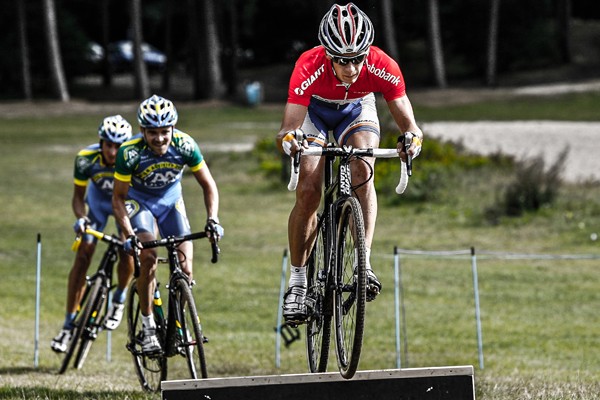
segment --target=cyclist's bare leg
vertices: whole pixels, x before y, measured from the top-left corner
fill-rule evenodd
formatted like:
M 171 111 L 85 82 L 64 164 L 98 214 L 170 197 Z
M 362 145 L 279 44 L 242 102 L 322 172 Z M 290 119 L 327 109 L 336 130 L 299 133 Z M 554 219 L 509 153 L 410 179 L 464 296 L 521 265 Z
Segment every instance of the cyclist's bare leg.
M 84 294 L 86 283 L 86 274 L 96 247 L 96 243 L 82 240 L 77 251 L 73 266 L 69 274 L 68 282 L 66 312 L 73 315 L 77 310 L 79 304 Z
M 296 191 L 296 201 L 288 219 L 288 236 L 292 268 L 288 285 L 288 289 L 284 297 L 283 315 L 288 324 L 296 325 L 303 322 L 306 318 L 306 310 L 304 304 L 306 289 L 306 265 L 311 248 L 316 236 L 317 217 L 316 213 L 320 203 L 322 187 L 323 165 L 321 158 L 307 157 L 301 157 L 300 177 Z
M 140 273 L 137 282 L 137 288 L 139 299 L 140 308 L 143 315 L 148 316 L 152 314 L 152 302 L 154 291 L 154 282 L 157 265 L 157 253 L 155 249 L 143 249 L 140 254 Z M 137 236 L 141 242 L 155 240 L 154 235 L 148 232 L 140 232 Z
M 178 248 L 180 252 L 180 258 L 181 267 L 184 272 L 189 278 L 190 283 L 193 279 L 193 241 L 187 241 L 189 242 L 184 242 L 179 245 Z
M 296 191 L 296 202 L 290 214 L 288 222 L 288 238 L 290 250 L 290 260 L 292 265 L 300 267 L 305 266 L 311 248 L 316 234 L 315 230 L 317 221 L 316 214 L 320 201 L 322 189 L 323 169 L 323 160 L 319 157 L 301 157 L 300 177 Z
M 120 290 L 123 291 L 126 289 L 132 277 L 134 269 L 133 258 L 125 253 L 124 251 L 120 250 L 119 253 L 119 260 L 117 269 L 118 281 L 117 285 Z
M 375 227 L 378 209 L 377 202 L 377 197 L 373 178 L 356 190 L 356 195 L 360 202 L 363 215 L 365 230 L 365 245 L 367 249 L 367 275 L 368 279 L 367 292 L 367 301 L 372 301 L 379 293 L 381 289 L 381 284 L 377 278 L 371 267 L 370 260 L 370 253 Z M 349 138 L 348 143 L 357 148 L 375 148 L 379 147 L 379 140 L 378 136 L 371 132 L 358 132 Z M 368 165 L 362 162 L 351 162 L 353 185 L 359 185 L 368 179 L 371 171 Z M 375 157 L 366 159 L 371 167 L 374 167 Z
M 372 242 L 378 210 L 376 193 L 373 178 L 367 183 L 356 190 L 356 194 L 360 202 L 364 220 L 365 228 L 365 239 L 366 247 L 370 249 Z M 374 133 L 365 131 L 366 132 L 358 132 L 354 134 L 346 142 L 356 148 L 379 148 L 379 138 Z M 368 179 L 370 174 L 370 169 L 365 163 L 359 162 L 351 162 L 353 185 L 360 184 Z M 375 158 L 367 158 L 366 161 L 373 167 L 375 162 Z

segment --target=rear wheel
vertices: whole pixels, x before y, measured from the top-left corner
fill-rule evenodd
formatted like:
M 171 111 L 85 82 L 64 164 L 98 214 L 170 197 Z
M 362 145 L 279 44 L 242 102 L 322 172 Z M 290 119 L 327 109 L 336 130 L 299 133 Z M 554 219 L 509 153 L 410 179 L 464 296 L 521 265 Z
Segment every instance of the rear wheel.
M 127 349 L 131 352 L 137 376 L 143 389 L 150 392 L 156 392 L 160 391 L 161 381 L 166 380 L 167 374 L 167 360 L 162 354 L 156 355 L 144 355 L 142 351 L 143 330 L 142 321 L 142 315 L 139 303 L 139 298 L 137 288 L 137 278 L 131 282 L 128 292 L 127 299 L 127 312 L 128 340 Z M 157 330 L 165 329 L 161 321 L 157 321 Z M 163 343 L 161 332 L 158 332 L 159 340 Z
M 180 278 L 176 280 L 176 301 L 178 312 L 175 331 L 176 343 L 179 351 L 186 359 L 190 373 L 192 379 L 208 378 L 204 347 L 204 338 L 197 310 L 190 286 L 187 281 L 187 278 Z
M 102 278 L 98 275 L 87 288 L 79 306 L 78 314 L 74 322 L 74 326 L 69 344 L 60 369 L 58 374 L 62 374 L 66 371 L 85 330 L 88 322 L 93 312 L 95 302 L 100 292 L 102 285 Z
M 307 266 L 307 291 L 305 304 L 307 305 L 308 317 L 306 331 L 307 356 L 310 373 L 323 372 L 327 371 L 331 330 L 331 324 L 332 314 L 330 301 L 326 303 L 326 297 L 330 299 L 326 294 L 327 275 L 324 231 L 321 222 L 317 230 L 317 235 Z M 329 306 L 325 305 L 329 302 Z
M 339 213 L 336 249 L 336 282 L 335 307 L 336 345 L 338 364 L 341 375 L 348 380 L 353 377 L 357 369 L 362 347 L 366 301 L 366 256 L 364 222 L 359 202 L 356 198 L 350 197 L 343 204 Z

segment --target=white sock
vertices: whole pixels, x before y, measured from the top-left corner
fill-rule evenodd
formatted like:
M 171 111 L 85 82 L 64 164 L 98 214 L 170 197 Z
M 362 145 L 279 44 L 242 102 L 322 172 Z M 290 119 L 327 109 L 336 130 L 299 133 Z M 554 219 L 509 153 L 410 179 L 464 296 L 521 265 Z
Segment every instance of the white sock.
M 295 286 L 301 286 L 306 287 L 307 283 L 306 271 L 306 267 L 300 267 L 292 266 L 291 268 L 291 272 L 289 281 L 289 285 L 290 287 Z
M 366 257 L 366 269 L 368 270 L 372 270 L 372 268 L 370 262 L 371 248 L 367 247 L 365 249 L 367 250 L 365 251 Z
M 371 248 L 367 247 L 365 248 L 366 262 L 366 270 L 372 270 L 371 263 L 370 265 L 370 260 Z M 358 258 L 357 249 L 355 249 L 355 260 Z M 356 267 L 357 263 L 356 260 L 354 264 Z
M 156 325 L 154 319 L 154 318 L 152 315 L 148 316 L 144 316 L 142 313 L 142 320 L 143 328 L 144 330 L 151 329 L 156 329 Z

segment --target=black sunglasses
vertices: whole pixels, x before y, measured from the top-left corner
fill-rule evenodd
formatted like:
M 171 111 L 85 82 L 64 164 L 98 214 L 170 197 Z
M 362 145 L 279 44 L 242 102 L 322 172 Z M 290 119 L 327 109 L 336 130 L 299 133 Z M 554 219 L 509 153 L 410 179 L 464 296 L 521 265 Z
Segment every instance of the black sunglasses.
M 347 57 L 335 56 L 328 54 L 333 62 L 342 66 L 344 66 L 350 63 L 354 64 L 355 65 L 361 64 L 365 59 L 367 55 L 368 54 L 364 53 L 351 58 Z

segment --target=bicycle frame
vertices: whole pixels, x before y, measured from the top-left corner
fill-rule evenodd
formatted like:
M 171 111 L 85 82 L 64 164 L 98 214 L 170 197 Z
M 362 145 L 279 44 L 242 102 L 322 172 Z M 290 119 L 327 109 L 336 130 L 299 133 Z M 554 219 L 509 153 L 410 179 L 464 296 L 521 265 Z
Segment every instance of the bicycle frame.
M 349 379 L 353 376 L 358 366 L 362 345 L 365 318 L 367 285 L 366 269 L 367 265 L 364 221 L 359 201 L 354 195 L 354 191 L 373 177 L 369 176 L 364 183 L 353 184 L 352 180 L 351 163 L 355 161 L 369 163 L 363 158 L 372 157 L 398 157 L 397 149 L 355 149 L 350 146 L 338 147 L 329 146 L 324 148 L 313 148 L 305 149 L 294 158 L 292 166 L 292 175 L 287 189 L 294 190 L 298 181 L 300 155 L 324 157 L 323 188 L 323 199 L 321 211 L 318 217 L 316 231 L 307 264 L 307 277 L 308 285 L 305 303 L 307 307 L 307 347 L 309 367 L 310 372 L 326 372 L 329 352 L 332 320 L 334 319 L 335 338 L 338 366 L 342 377 Z M 401 179 L 396 191 L 400 193 L 405 189 L 408 178 L 408 172 L 404 161 L 401 171 Z M 335 172 L 335 163 L 336 159 L 340 159 Z
M 110 292 L 114 287 L 112 282 L 114 266 L 118 258 L 118 248 L 123 245 L 119 239 L 87 227 L 85 232 L 108 244 L 108 247 L 103 255 L 97 271 L 92 275 L 86 278 L 86 288 L 79 304 L 78 315 L 75 320 L 75 326 L 71 342 L 63 360 L 59 373 L 61 374 L 65 372 L 76 349 L 78 348 L 73 366 L 79 370 L 83 365 L 93 342 L 104 328 L 104 321 L 107 315 L 109 305 L 108 298 Z
M 177 237 L 170 236 L 159 240 L 150 241 L 141 243 L 143 248 L 165 247 L 167 251 L 167 259 L 169 264 L 168 293 L 168 305 L 166 316 L 162 309 L 162 303 L 157 302 L 158 282 L 155 288 L 155 298 L 153 315 L 157 327 L 156 332 L 161 344 L 162 351 L 157 354 L 144 354 L 141 345 L 143 334 L 142 318 L 136 284 L 136 279 L 131 283 L 128 300 L 128 330 L 129 340 L 126 347 L 131 352 L 138 377 L 143 388 L 148 391 L 158 391 L 160 387 L 160 381 L 167 378 L 167 359 L 177 355 L 182 355 L 185 359 L 192 379 L 207 378 L 207 373 L 203 345 L 206 340 L 203 335 L 197 310 L 191 290 L 193 283 L 181 268 L 178 245 L 186 241 L 208 237 L 205 231 Z M 139 276 L 140 263 L 137 252 L 134 256 L 135 278 Z M 212 261 L 216 263 L 219 252 L 217 244 L 212 242 Z
M 306 155 L 319 155 L 325 157 L 323 188 L 323 202 L 322 213 L 319 218 L 317 230 L 323 222 L 329 224 L 325 230 L 327 235 L 326 239 L 327 247 L 329 250 L 326 261 L 328 268 L 327 275 L 330 275 L 333 259 L 333 253 L 336 247 L 335 242 L 335 235 L 333 235 L 337 221 L 337 212 L 341 204 L 348 198 L 353 196 L 352 177 L 350 165 L 352 158 L 359 157 L 397 157 L 395 150 L 390 151 L 387 149 L 354 149 L 350 147 L 326 147 L 317 151 L 305 150 Z M 334 169 L 334 162 L 339 158 L 339 164 L 336 175 Z M 330 285 L 337 285 L 337 282 L 330 282 Z
M 122 246 L 122 242 L 117 238 L 92 229 L 88 227 L 85 232 L 108 244 L 108 247 L 104 253 L 100 262 L 98 270 L 91 276 L 86 278 L 88 287 L 94 282 L 97 277 L 102 277 L 103 281 L 103 286 L 107 289 L 105 293 L 108 294 L 116 285 L 113 284 L 113 278 L 114 266 L 118 259 L 118 249 Z M 102 298 L 103 307 L 103 311 L 100 318 L 96 318 L 94 323 L 90 326 L 87 327 L 87 332 L 93 336 L 93 340 L 103 329 L 104 319 L 106 318 L 109 306 L 107 299 Z

